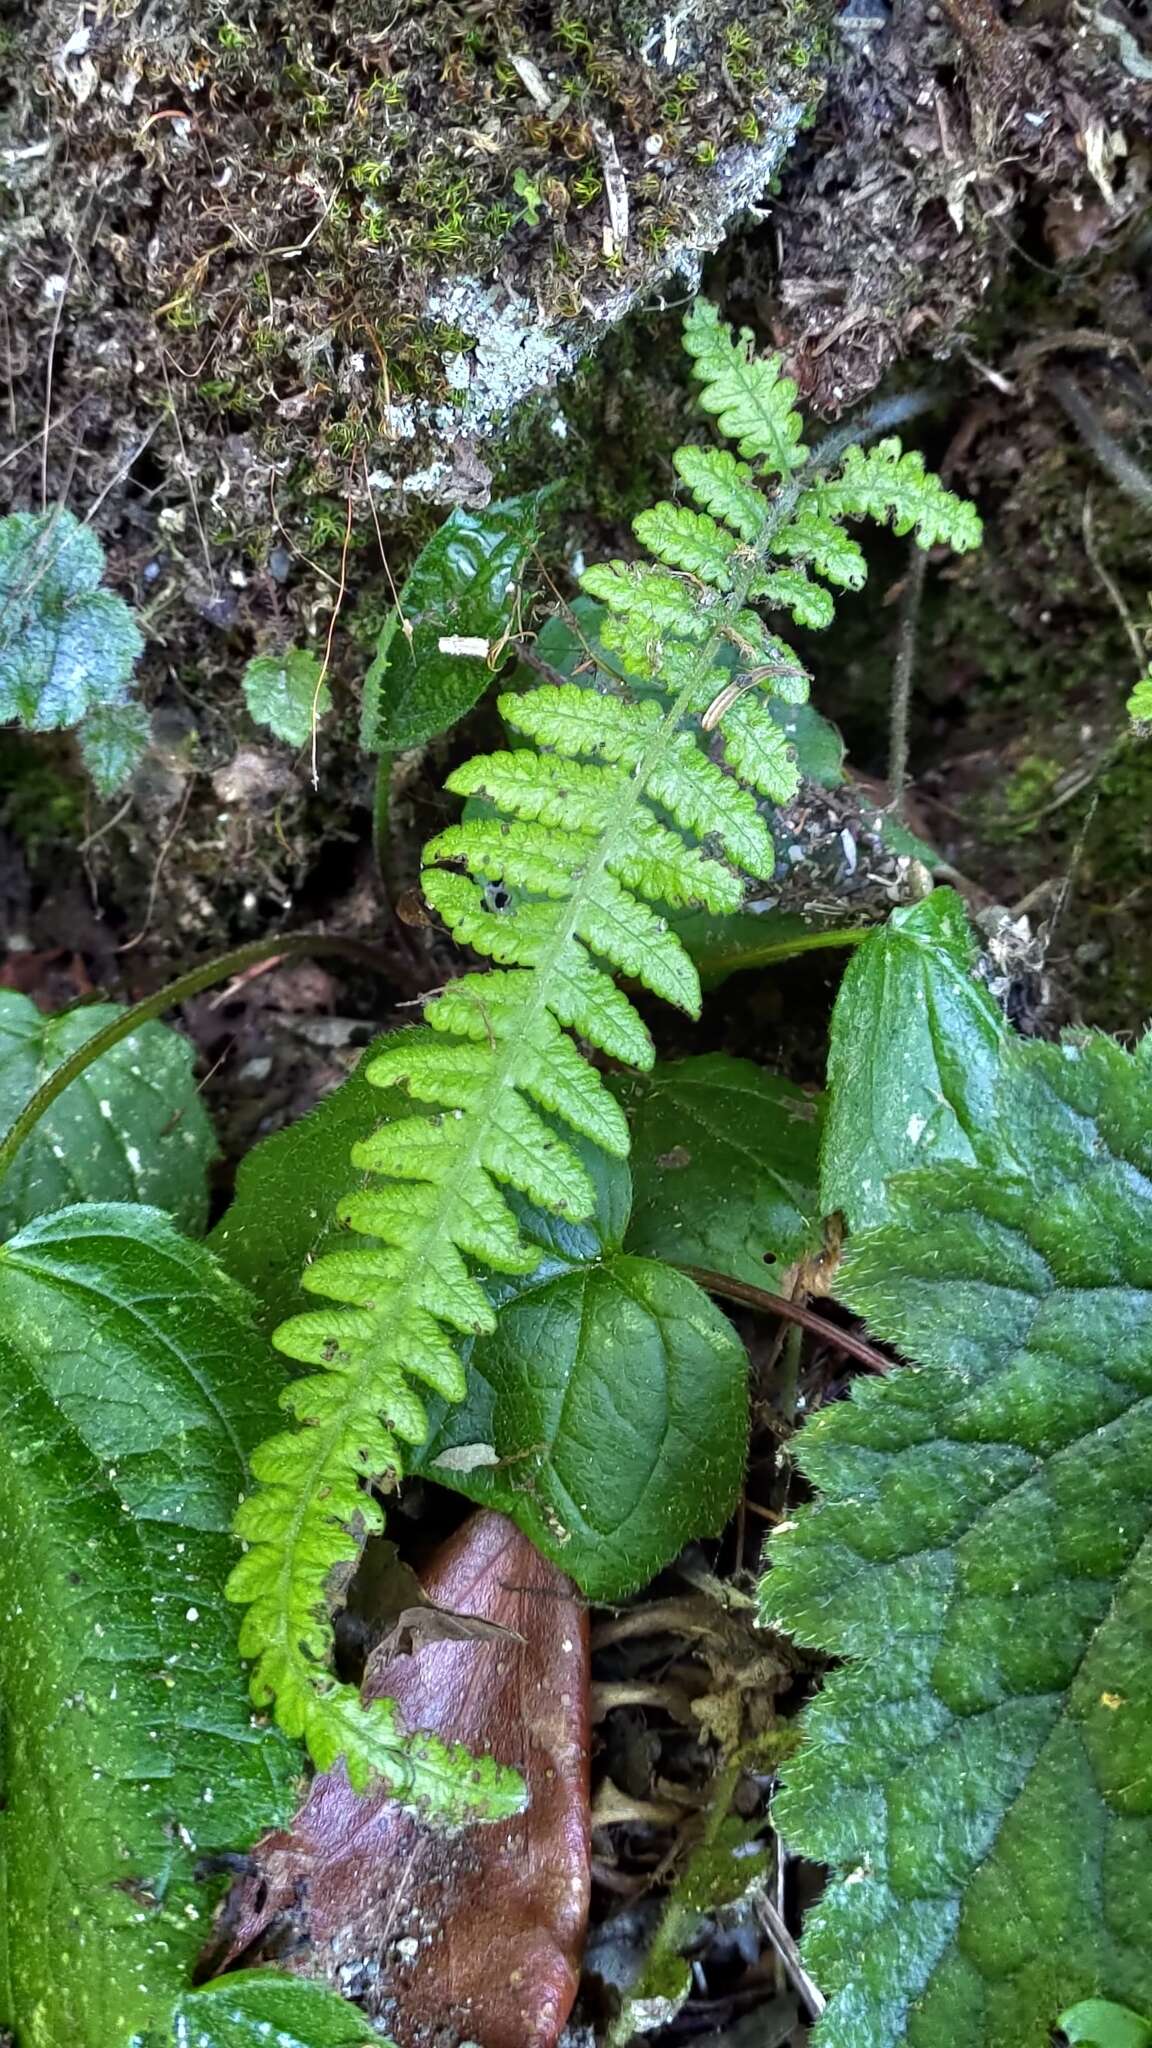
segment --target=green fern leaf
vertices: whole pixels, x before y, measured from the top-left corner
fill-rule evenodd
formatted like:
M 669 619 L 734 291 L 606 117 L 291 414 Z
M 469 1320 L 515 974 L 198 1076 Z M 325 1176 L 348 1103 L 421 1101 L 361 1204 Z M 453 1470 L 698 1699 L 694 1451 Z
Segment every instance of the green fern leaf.
M 1003 1107 L 1016 1132 L 1017 1158 L 1008 1170 L 944 1165 L 890 1183 L 891 1222 L 850 1240 L 839 1292 L 875 1331 L 919 1363 L 820 1413 L 800 1437 L 801 1461 L 821 1497 L 773 1542 L 773 1567 L 763 1583 L 764 1617 L 849 1663 L 828 1679 L 776 1810 L 786 1840 L 837 1874 L 809 1927 L 807 1962 L 832 1999 L 814 2038 L 825 2048 L 1046 2048 L 1064 2006 L 1095 1996 L 1148 2008 L 1152 1995 L 1146 1880 L 1152 1791 L 1148 1558 L 1152 1492 L 1152 1042 L 1134 1057 L 1096 1036 L 1058 1046 L 1012 1041 L 1004 1050 Z
M 767 471 L 785 479 L 804 464 L 808 452 L 802 441 L 803 421 L 794 408 L 796 385 L 781 374 L 779 357 L 755 357 L 752 333 L 742 329 L 737 339 L 721 320 L 712 302 L 699 298 L 685 319 L 684 342 L 703 387 L 699 399 L 705 410 L 716 416 L 721 430 L 737 443 L 741 457 L 762 457 Z
M 636 536 L 652 555 L 669 566 L 695 576 L 721 591 L 731 590 L 733 580 L 730 560 L 738 545 L 737 540 L 708 515 L 664 501 L 638 516 L 632 523 Z
M 818 629 L 826 628 L 833 619 L 835 607 L 831 594 L 820 585 L 813 582 L 802 568 L 780 568 L 758 580 L 754 593 L 773 607 L 788 610 L 798 625 Z
M 832 598 L 806 574 L 806 561 L 852 573 L 835 521 L 793 474 L 805 460 L 793 386 L 699 306 L 685 325 L 706 407 L 780 485 L 773 499 L 735 457 L 683 449 L 677 467 L 704 510 L 664 503 L 639 516 L 635 532 L 658 562 L 596 564 L 581 579 L 603 608 L 585 645 L 579 611 L 572 618 L 581 657 L 563 656 L 572 680 L 501 697 L 498 708 L 518 744 L 455 770 L 449 787 L 484 804 L 425 848 L 424 897 L 457 941 L 496 965 L 455 983 L 426 1005 L 427 1030 L 404 1034 L 368 1066 L 369 1081 L 420 1106 L 356 1143 L 351 1164 L 372 1179 L 338 1204 L 338 1221 L 368 1242 L 316 1258 L 303 1284 L 326 1305 L 290 1317 L 274 1334 L 279 1349 L 315 1371 L 289 1387 L 284 1402 L 301 1426 L 265 1444 L 253 1466 L 260 1485 L 236 1526 L 251 1546 L 230 1589 L 249 1609 L 242 1642 L 257 1662 L 254 1687 L 324 1760 L 346 1744 L 356 1780 L 377 1769 L 397 1780 L 393 1734 L 331 1678 L 330 1586 L 341 1584 L 380 1508 L 368 1489 L 392 1484 L 428 1425 L 421 1385 L 452 1401 L 462 1392 L 458 1339 L 492 1331 L 494 1316 L 482 1274 L 524 1275 L 533 1262 L 516 1214 L 525 1201 L 573 1228 L 592 1215 L 596 1192 L 579 1148 L 587 1141 L 621 1158 L 628 1142 L 618 1106 L 573 1039 L 641 1069 L 654 1059 L 649 1033 L 613 976 L 623 975 L 695 1016 L 701 1000 L 697 972 L 667 914 L 697 907 L 724 914 L 738 907 L 742 875 L 771 876 L 775 851 L 756 793 L 783 803 L 797 788 L 796 760 L 770 704 L 804 702 L 809 678 L 793 651 L 766 626 L 756 605 L 780 605 L 812 625 L 828 622 Z
M 750 694 L 739 699 L 725 717 L 723 738 L 725 758 L 741 780 L 778 805 L 787 804 L 798 791 L 800 779 L 794 748 L 766 705 Z
M 853 590 L 861 589 L 866 581 L 867 571 L 864 556 L 858 542 L 840 526 L 834 518 L 821 512 L 814 501 L 816 493 L 809 493 L 801 501 L 792 519 L 776 536 L 774 552 L 791 560 L 811 564 L 821 576 L 838 587 Z
M 763 533 L 768 521 L 768 506 L 751 467 L 739 461 L 726 449 L 704 449 L 689 445 L 676 451 L 673 460 L 678 473 L 706 512 L 724 521 L 746 542 L 755 543 Z
M 839 476 L 817 485 L 813 494 L 817 511 L 825 518 L 871 518 L 881 522 L 890 517 L 893 530 L 900 536 L 914 531 L 918 544 L 925 549 L 944 542 L 960 553 L 979 546 L 982 535 L 981 521 L 971 504 L 948 491 L 925 467 L 920 451 L 903 451 L 898 437 L 885 438 L 867 450 L 854 446 L 845 454 Z

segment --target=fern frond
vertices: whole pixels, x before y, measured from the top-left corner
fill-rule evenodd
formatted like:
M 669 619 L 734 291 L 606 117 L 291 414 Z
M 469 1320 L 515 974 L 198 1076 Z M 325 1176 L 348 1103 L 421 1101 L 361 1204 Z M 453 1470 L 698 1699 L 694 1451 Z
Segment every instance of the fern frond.
M 945 488 L 937 477 L 925 470 L 923 456 L 916 450 L 903 451 L 899 438 L 892 435 L 867 450 L 855 445 L 845 453 L 839 476 L 818 484 L 811 495 L 820 514 L 829 519 L 870 518 L 882 523 L 889 518 L 894 532 L 901 535 L 914 531 L 919 545 L 926 549 L 945 542 L 961 553 L 979 546 L 983 528 L 974 507 Z
M 826 580 L 841 588 L 857 590 L 863 587 L 867 572 L 863 552 L 856 540 L 842 529 L 834 518 L 820 510 L 815 489 L 804 497 L 792 519 L 776 536 L 774 551 L 792 561 L 811 564 Z
M 783 479 L 804 465 L 808 452 L 802 441 L 803 421 L 793 405 L 797 394 L 794 382 L 781 374 L 779 357 L 756 357 L 751 332 L 745 329 L 735 338 L 710 301 L 699 299 L 685 319 L 684 342 L 702 386 L 699 403 L 716 418 L 721 431 L 736 442 L 741 457 L 761 457 L 767 470 Z
M 498 700 L 514 744 L 457 768 L 447 786 L 480 805 L 425 848 L 424 896 L 457 941 L 495 964 L 465 974 L 426 1005 L 424 1028 L 402 1033 L 367 1069 L 370 1083 L 406 1091 L 413 1109 L 356 1146 L 352 1163 L 370 1181 L 340 1203 L 338 1220 L 361 1241 L 316 1259 L 303 1282 L 320 1304 L 279 1327 L 278 1348 L 313 1371 L 288 1387 L 284 1403 L 298 1424 L 263 1446 L 253 1466 L 259 1486 L 236 1523 L 249 1548 L 232 1578 L 231 1595 L 248 1605 L 242 1647 L 257 1660 L 253 1689 L 324 1763 L 344 1753 L 357 1783 L 374 1771 L 457 1814 L 464 1764 L 432 1755 L 332 1678 L 330 1607 L 380 1509 L 371 1489 L 394 1484 L 427 1424 L 420 1386 L 454 1401 L 465 1391 L 458 1340 L 495 1327 L 484 1275 L 528 1273 L 537 1259 L 516 1221 L 516 1198 L 575 1221 L 593 1212 L 594 1192 L 575 1139 L 624 1157 L 629 1139 L 622 1112 L 582 1048 L 643 1068 L 655 1057 L 647 1028 L 613 977 L 621 974 L 695 1015 L 701 999 L 696 971 L 665 916 L 672 907 L 736 908 L 745 876 L 770 877 L 775 848 L 756 796 L 786 803 L 799 783 L 793 751 L 770 706 L 804 701 L 809 679 L 795 654 L 765 623 L 757 606 L 782 607 L 807 624 L 827 624 L 833 598 L 809 571 L 850 587 L 862 579 L 862 557 L 839 523 L 867 511 L 970 543 L 975 517 L 890 444 L 845 464 L 832 482 L 795 475 L 805 460 L 793 385 L 700 303 L 684 326 L 705 406 L 741 451 L 681 449 L 675 467 L 700 509 L 663 502 L 637 518 L 636 536 L 657 560 L 594 565 L 582 584 L 602 605 L 596 655 L 571 682 L 550 682 Z M 474 1804 L 496 1813 L 507 1788 L 487 1780 L 464 1787 Z
M 675 452 L 673 460 L 676 470 L 705 511 L 724 521 L 746 542 L 756 543 L 763 532 L 769 516 L 768 505 L 750 466 L 738 461 L 727 449 L 704 449 L 689 445 Z

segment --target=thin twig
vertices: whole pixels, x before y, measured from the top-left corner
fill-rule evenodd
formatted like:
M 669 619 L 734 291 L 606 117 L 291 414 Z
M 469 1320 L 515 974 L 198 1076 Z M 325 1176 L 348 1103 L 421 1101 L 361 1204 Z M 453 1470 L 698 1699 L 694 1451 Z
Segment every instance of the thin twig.
M 1152 479 L 1128 451 L 1109 431 L 1074 379 L 1068 373 L 1055 373 L 1049 379 L 1051 390 L 1084 442 L 1120 489 L 1130 498 L 1146 510 L 1152 508 Z
M 39 426 L 35 433 L 0 457 L 0 470 L 7 468 L 41 441 L 43 428 Z M 50 431 L 56 430 L 76 412 L 84 402 L 83 396 L 75 400 L 50 422 Z
M 160 422 L 158 417 L 144 436 L 133 448 L 122 464 L 89 507 L 84 516 L 84 523 L 89 524 L 110 493 L 127 475 L 142 453 L 147 449 L 159 428 Z
M 898 820 L 903 814 L 909 748 L 908 739 L 910 697 L 915 670 L 919 625 L 927 562 L 927 553 L 913 541 L 901 605 L 899 633 L 890 708 L 888 775 L 890 813 Z
M 187 489 L 205 563 L 209 584 L 213 582 L 214 574 L 213 563 L 206 535 L 200 515 L 197 494 L 168 372 L 164 352 L 161 348 L 159 359 L 171 417 L 176 436 Z
M 825 2011 L 827 2002 L 805 1967 L 796 1944 L 777 1908 L 764 1894 L 760 1892 L 755 1899 L 755 1909 L 763 1927 L 777 1951 L 792 1985 L 808 2009 L 811 2016 L 816 2019 Z
M 709 1293 L 794 1322 L 818 1336 L 830 1346 L 852 1357 L 872 1371 L 885 1375 L 894 1371 L 893 1362 L 860 1338 L 795 1302 L 732 1276 L 690 1265 L 681 1265 L 677 1267 Z
M 1103 560 L 1096 543 L 1090 491 L 1086 491 L 1082 515 L 1082 532 L 1085 550 L 1090 563 L 1119 616 L 1133 651 L 1138 679 L 1144 674 L 1147 664 L 1145 651 L 1122 593 Z
M 115 1017 L 108 1025 L 91 1037 L 54 1070 L 22 1110 L 0 1143 L 0 1182 L 23 1143 L 56 1098 L 96 1060 L 146 1022 L 272 954 L 316 956 L 336 953 L 389 977 L 392 965 L 375 949 L 356 940 L 335 935 L 298 933 L 253 942 L 204 963 Z
M 40 474 L 41 486 L 41 511 L 46 513 L 48 500 L 48 465 L 51 425 L 51 413 L 56 350 L 64 306 L 77 256 L 77 248 L 73 244 L 57 299 L 49 340 L 45 378 L 44 416 L 42 429 Z M 90 200 L 78 232 L 83 232 L 91 204 Z
M 117 949 L 122 954 L 135 949 L 149 933 L 161 874 L 168 855 L 178 836 L 191 798 L 194 778 L 190 775 L 187 780 L 175 822 L 159 848 L 153 867 L 145 908 L 144 922 L 132 938 Z
M 311 709 L 311 777 L 314 790 L 319 788 L 318 762 L 318 730 L 320 698 L 330 666 L 335 630 L 345 597 L 347 585 L 347 564 L 353 520 L 353 504 L 350 490 L 347 499 L 347 515 L 341 555 L 338 590 L 329 623 L 324 658 L 317 679 Z

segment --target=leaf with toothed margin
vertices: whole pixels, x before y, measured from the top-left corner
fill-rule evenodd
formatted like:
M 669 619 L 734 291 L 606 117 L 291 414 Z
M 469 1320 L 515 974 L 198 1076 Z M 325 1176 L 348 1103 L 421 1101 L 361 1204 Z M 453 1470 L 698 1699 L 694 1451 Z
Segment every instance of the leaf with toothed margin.
M 775 1819 L 788 1844 L 833 1870 L 831 1887 L 808 1921 L 806 1962 L 831 2000 L 814 2038 L 828 2048 L 1047 2048 L 1064 2008 L 1090 1998 L 1149 2008 L 1152 1996 L 1152 1039 L 1131 1055 L 1101 1036 L 1081 1036 L 1056 1046 L 1009 1040 L 1002 1051 L 1001 1118 L 1011 1117 L 1013 1151 L 996 1164 L 932 1166 L 889 1183 L 887 1222 L 851 1238 L 839 1277 L 839 1296 L 914 1364 L 822 1411 L 800 1434 L 799 1459 L 818 1497 L 774 1538 L 761 1596 L 765 1621 L 844 1661 L 807 1715 L 807 1742 L 787 1772 Z

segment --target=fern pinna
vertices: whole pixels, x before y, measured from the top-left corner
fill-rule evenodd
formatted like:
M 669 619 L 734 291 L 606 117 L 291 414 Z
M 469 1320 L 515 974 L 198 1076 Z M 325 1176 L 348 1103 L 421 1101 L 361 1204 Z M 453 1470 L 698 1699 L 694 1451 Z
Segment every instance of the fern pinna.
M 566 1130 L 624 1156 L 629 1138 L 621 1109 L 578 1043 L 640 1068 L 654 1059 L 648 1031 L 612 973 L 626 975 L 695 1016 L 701 999 L 696 971 L 664 913 L 686 905 L 727 912 L 740 905 L 744 876 L 769 877 L 774 846 L 756 797 L 783 805 L 797 789 L 797 767 L 768 699 L 803 700 L 809 680 L 795 653 L 764 623 L 759 606 L 819 627 L 834 613 L 828 584 L 857 589 L 866 573 L 859 546 L 842 528 L 847 517 L 891 518 L 895 531 L 967 550 L 979 541 L 979 519 L 893 439 L 849 451 L 830 474 L 808 459 L 792 383 L 699 301 L 684 324 L 702 403 L 739 452 L 687 445 L 674 460 L 690 503 L 663 502 L 636 518 L 635 534 L 654 561 L 590 567 L 582 585 L 603 607 L 604 668 L 500 698 L 501 715 L 519 743 L 457 769 L 447 787 L 485 803 L 426 847 L 424 894 L 457 939 L 496 965 L 461 977 L 427 1004 L 425 1029 L 406 1033 L 367 1070 L 373 1084 L 402 1087 L 429 1112 L 383 1124 L 352 1156 L 374 1179 L 342 1203 L 340 1222 L 374 1243 L 325 1254 L 306 1270 L 303 1285 L 325 1305 L 281 1324 L 274 1341 L 286 1355 L 319 1370 L 290 1384 L 283 1399 L 298 1426 L 266 1442 L 252 1462 L 258 1484 L 236 1521 L 248 1549 L 231 1578 L 230 1596 L 248 1605 L 240 1646 L 256 1663 L 252 1691 L 325 1767 L 341 1753 L 356 1783 L 379 1771 L 405 1796 L 439 1797 L 386 1701 L 363 1708 L 356 1690 L 332 1676 L 330 1599 L 381 1516 L 372 1484 L 403 1472 L 404 1448 L 427 1434 L 419 1383 L 452 1401 L 466 1392 L 457 1338 L 495 1327 L 482 1273 L 527 1273 L 537 1262 L 502 1191 L 510 1187 L 544 1209 L 578 1219 L 593 1212 L 593 1188 Z

